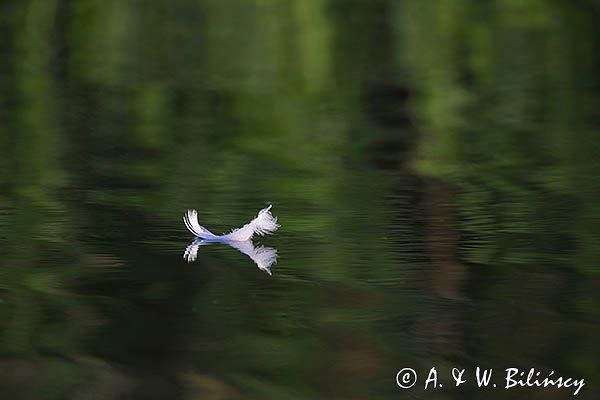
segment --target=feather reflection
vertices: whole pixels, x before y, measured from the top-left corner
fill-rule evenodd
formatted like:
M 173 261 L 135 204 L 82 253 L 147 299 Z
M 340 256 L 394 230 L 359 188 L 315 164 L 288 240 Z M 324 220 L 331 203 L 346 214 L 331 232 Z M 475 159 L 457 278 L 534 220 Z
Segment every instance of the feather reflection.
M 203 246 L 216 243 L 221 243 L 226 244 L 238 250 L 252 259 L 259 269 L 271 275 L 271 266 L 277 262 L 277 250 L 269 247 L 265 247 L 261 245 L 257 246 L 250 240 L 241 241 L 219 240 L 209 240 L 198 238 L 186 248 L 183 256 L 186 261 L 191 262 L 196 260 L 200 246 Z

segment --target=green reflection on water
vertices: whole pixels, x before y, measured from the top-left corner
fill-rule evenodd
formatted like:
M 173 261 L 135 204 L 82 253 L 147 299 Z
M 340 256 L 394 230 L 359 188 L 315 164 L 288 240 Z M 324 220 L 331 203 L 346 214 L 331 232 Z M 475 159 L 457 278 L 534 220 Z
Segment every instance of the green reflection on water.
M 160 1 L 147 4 L 130 1 L 28 1 L 0 4 L 0 255 L 0 353 L 0 392 L 3 398 L 123 398 L 396 398 L 400 395 L 392 380 L 398 368 L 489 364 L 500 369 L 513 364 L 559 370 L 578 377 L 597 376 L 597 284 L 599 243 L 597 107 L 597 31 L 592 13 L 582 5 L 551 2 L 403 1 Z M 188 265 L 180 257 L 190 240 L 180 219 L 186 208 L 199 208 L 202 221 L 219 233 L 246 221 L 267 201 L 272 201 L 283 229 L 260 242 L 278 249 L 280 260 L 268 279 L 245 256 L 225 247 L 201 248 L 197 263 Z M 448 392 L 448 396 L 479 398 L 480 392 Z

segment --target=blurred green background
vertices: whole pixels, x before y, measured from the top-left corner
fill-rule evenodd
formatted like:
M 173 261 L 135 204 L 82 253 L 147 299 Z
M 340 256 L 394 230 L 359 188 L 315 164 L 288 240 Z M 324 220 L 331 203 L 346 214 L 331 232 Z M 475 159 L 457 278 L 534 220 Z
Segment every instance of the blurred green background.
M 598 398 L 600 311 L 600 139 L 600 5 L 599 1 L 517 0 L 279 0 L 1 0 L 0 17 L 0 397 L 7 399 L 439 399 L 572 398 L 572 389 L 484 390 L 469 386 L 426 392 L 420 384 L 405 392 L 394 383 L 397 370 L 408 366 L 424 372 L 434 364 L 449 383 L 451 367 L 531 368 L 587 379 L 579 398 Z M 269 200 L 283 228 L 259 242 L 278 249 L 280 258 L 270 278 L 236 250 L 223 246 L 201 247 L 197 263 L 188 264 L 180 257 L 191 238 L 180 219 L 187 208 L 198 208 L 202 224 L 219 233 L 247 222 Z

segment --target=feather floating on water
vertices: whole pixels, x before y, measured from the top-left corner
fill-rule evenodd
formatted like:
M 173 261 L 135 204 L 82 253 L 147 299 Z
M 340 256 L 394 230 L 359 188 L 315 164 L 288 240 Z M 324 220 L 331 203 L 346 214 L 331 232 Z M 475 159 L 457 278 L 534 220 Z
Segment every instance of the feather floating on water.
M 224 243 L 240 251 L 252 259 L 259 269 L 266 272 L 271 276 L 271 266 L 277 262 L 277 250 L 269 247 L 259 246 L 255 246 L 251 240 L 254 235 L 264 235 L 272 233 L 277 230 L 280 226 L 277 222 L 277 218 L 272 215 L 270 211 L 272 204 L 259 211 L 257 215 L 253 220 L 241 227 L 233 230 L 229 234 L 216 235 L 198 223 L 198 212 L 192 209 L 188 210 L 183 219 L 185 225 L 190 232 L 196 236 L 196 239 L 185 249 L 183 257 L 189 262 L 195 261 L 198 254 L 199 247 L 214 243 Z
M 272 233 L 277 230 L 280 226 L 277 222 L 277 218 L 272 215 L 270 211 L 272 205 L 269 206 L 259 211 L 257 216 L 253 220 L 241 227 L 233 230 L 230 233 L 222 235 L 216 235 L 201 225 L 199 224 L 197 211 L 192 209 L 187 211 L 183 218 L 184 223 L 189 231 L 196 236 L 205 240 L 222 241 L 244 241 L 251 240 L 254 235 L 264 235 Z

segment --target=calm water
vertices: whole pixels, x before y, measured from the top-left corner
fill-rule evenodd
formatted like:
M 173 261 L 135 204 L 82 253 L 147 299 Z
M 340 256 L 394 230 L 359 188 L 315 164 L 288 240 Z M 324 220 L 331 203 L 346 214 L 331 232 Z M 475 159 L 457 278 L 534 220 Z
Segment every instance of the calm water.
M 598 7 L 591 2 L 367 1 L 315 0 L 284 2 L 258 0 L 204 1 L 8 0 L 0 3 L 0 398 L 10 399 L 572 399 L 574 388 L 503 389 L 505 368 L 514 367 L 586 380 L 577 398 L 598 399 L 600 312 L 599 60 Z M 270 277 L 238 250 L 221 244 L 200 247 L 196 262 L 186 263 L 182 254 L 193 239 L 181 220 L 188 207 L 198 209 L 201 223 L 219 234 L 248 222 L 269 201 L 282 227 L 275 235 L 258 238 L 256 244 L 276 249 L 279 257 Z M 473 375 L 476 367 L 493 368 L 498 388 L 477 388 Z M 419 382 L 405 391 L 395 383 L 398 370 L 409 367 L 418 372 Z M 424 390 L 426 375 L 434 365 L 444 388 Z M 455 388 L 451 368 L 466 368 L 467 383 Z

